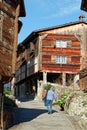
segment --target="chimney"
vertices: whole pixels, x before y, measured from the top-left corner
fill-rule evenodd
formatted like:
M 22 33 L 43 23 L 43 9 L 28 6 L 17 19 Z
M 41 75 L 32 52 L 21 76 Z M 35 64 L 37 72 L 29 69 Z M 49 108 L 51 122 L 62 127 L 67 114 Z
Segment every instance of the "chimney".
M 82 13 L 79 17 L 79 21 L 82 22 L 84 22 L 85 17 Z

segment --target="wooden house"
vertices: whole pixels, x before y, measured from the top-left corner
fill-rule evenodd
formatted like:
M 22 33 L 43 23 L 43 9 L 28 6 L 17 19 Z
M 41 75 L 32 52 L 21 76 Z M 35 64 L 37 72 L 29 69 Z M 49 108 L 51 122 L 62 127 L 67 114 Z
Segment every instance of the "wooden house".
M 83 90 L 87 92 L 87 66 L 86 64 L 85 68 L 82 69 L 79 73 L 79 74 L 80 80 L 79 78 L 80 86 L 81 90 Z M 86 11 L 87 13 L 87 0 L 82 0 L 81 3 L 81 10 Z M 86 35 L 87 35 L 87 34 L 86 33 Z M 87 62 L 87 61 L 86 60 L 86 62 Z
M 14 73 L 15 73 L 15 68 L 16 56 L 17 46 L 18 40 L 17 42 L 18 36 L 18 32 L 20 31 L 22 24 L 22 22 L 18 20 L 19 17 L 23 17 L 27 14 L 25 12 L 24 1 L 22 0 L 0 0 L 0 81 L 6 83 L 4 82 L 9 82 L 9 81 Z
M 86 64 L 86 60 L 85 61 L 84 57 L 86 58 L 86 45 L 87 35 L 86 37 L 87 31 L 87 24 L 84 20 L 84 16 L 80 14 L 79 21 L 52 27 L 42 29 L 34 31 L 20 44 L 18 46 L 17 55 L 16 74 L 16 83 L 15 81 L 16 89 L 16 96 L 21 98 L 22 97 L 26 96 L 27 93 L 31 94 L 35 91 L 36 92 L 38 97 L 41 95 L 41 92 L 43 85 L 49 82 L 54 83 L 60 84 L 65 86 L 69 86 L 74 80 L 75 75 L 83 68 L 84 68 Z

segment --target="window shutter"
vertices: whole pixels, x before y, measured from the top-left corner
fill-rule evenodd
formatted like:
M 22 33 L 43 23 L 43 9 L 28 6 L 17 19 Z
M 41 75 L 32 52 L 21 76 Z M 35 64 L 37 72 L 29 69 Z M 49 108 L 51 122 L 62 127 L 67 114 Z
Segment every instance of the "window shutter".
M 71 56 L 67 56 L 67 62 L 68 64 L 71 63 Z
M 71 41 L 67 41 L 67 47 L 70 48 L 72 47 L 72 41 L 70 40 Z
M 51 61 L 54 62 L 55 62 L 56 58 L 56 56 L 52 55 L 51 57 Z

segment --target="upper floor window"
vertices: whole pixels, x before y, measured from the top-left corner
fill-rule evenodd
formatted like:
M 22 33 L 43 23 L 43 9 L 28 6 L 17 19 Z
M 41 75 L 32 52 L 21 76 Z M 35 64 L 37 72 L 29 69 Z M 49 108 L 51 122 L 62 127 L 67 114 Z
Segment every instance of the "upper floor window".
M 56 44 L 55 42 L 56 48 L 66 48 L 67 46 L 67 41 L 61 40 L 56 40 Z
M 21 73 L 24 72 L 25 72 L 25 65 L 21 67 Z
M 61 64 L 66 64 L 66 56 L 56 56 L 56 63 L 60 63 L 58 64 L 63 63 Z

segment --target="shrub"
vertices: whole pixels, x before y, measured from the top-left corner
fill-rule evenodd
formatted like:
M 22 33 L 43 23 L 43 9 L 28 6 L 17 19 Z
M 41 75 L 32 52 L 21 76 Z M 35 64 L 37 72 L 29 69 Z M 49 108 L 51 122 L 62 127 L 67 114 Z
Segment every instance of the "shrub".
M 82 104 L 83 102 L 83 106 L 87 106 L 87 101 L 83 101 Z
M 7 93 L 7 95 L 11 95 L 11 90 L 10 90 L 6 88 L 5 87 L 3 92 L 6 96 Z
M 48 91 L 52 86 L 50 84 L 46 84 L 44 87 L 44 89 Z
M 60 107 L 64 107 L 65 103 L 66 103 L 66 99 L 69 95 L 69 93 L 64 93 L 64 95 L 63 93 L 58 101 L 58 104 Z

